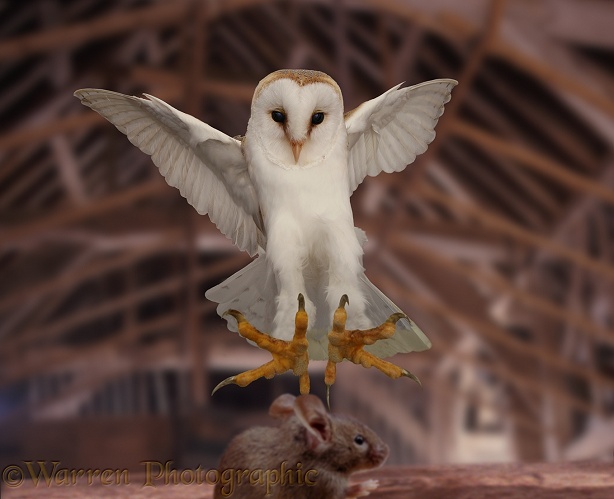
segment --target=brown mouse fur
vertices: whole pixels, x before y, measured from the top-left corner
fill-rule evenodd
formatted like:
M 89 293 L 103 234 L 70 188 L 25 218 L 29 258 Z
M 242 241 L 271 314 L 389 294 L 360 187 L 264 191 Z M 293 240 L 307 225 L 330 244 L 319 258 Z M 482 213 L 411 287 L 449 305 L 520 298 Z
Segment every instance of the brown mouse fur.
M 294 396 L 286 394 L 279 397 L 272 403 L 269 413 L 274 417 L 282 419 L 280 427 L 254 427 L 240 434 L 233 439 L 222 456 L 218 469 L 221 476 L 227 471 L 226 477 L 233 477 L 232 486 L 218 482 L 215 488 L 214 499 L 230 497 L 236 499 L 284 498 L 301 499 L 341 499 L 365 496 L 378 485 L 372 479 L 348 487 L 348 478 L 354 472 L 379 467 L 388 456 L 388 448 L 373 431 L 363 424 L 351 418 L 329 414 L 320 399 L 313 395 Z M 249 484 L 249 474 L 255 470 L 272 473 L 268 485 L 265 478 L 261 483 Z M 280 475 L 271 470 L 286 471 L 285 483 L 273 483 Z M 288 483 L 292 476 L 294 483 Z M 285 462 L 285 469 L 280 468 Z

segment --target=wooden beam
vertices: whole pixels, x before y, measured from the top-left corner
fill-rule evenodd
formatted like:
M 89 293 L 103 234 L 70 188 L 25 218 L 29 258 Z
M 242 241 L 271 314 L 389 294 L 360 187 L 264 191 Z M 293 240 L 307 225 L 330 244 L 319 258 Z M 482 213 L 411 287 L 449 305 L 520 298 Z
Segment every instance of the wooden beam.
M 2 95 L 0 97 L 0 112 L 4 112 L 5 108 L 6 108 L 23 98 L 27 94 L 40 82 L 46 78 L 50 70 L 49 64 L 41 63 L 31 68 L 27 74 L 19 79 L 9 88 L 4 90 Z
M 504 31 L 499 38 L 494 39 L 489 50 L 491 56 L 501 58 L 509 62 L 532 75 L 543 82 L 545 86 L 559 92 L 565 92 L 580 98 L 609 115 L 614 117 L 614 101 L 606 93 L 594 88 L 587 82 L 582 80 L 581 76 L 554 66 L 552 60 L 540 54 L 536 56 L 519 47 L 518 40 L 510 39 Z M 482 28 L 474 20 L 464 13 L 450 10 L 448 4 L 446 10 L 440 5 L 433 8 L 440 11 L 437 16 L 433 15 L 422 15 L 427 19 L 425 27 L 434 21 L 439 21 L 438 29 L 444 31 L 444 37 L 465 42 L 479 34 Z M 544 30 L 543 26 L 536 26 L 535 30 Z M 514 27 L 514 21 L 507 21 Z M 386 4 L 392 3 L 394 0 L 389 0 Z M 507 32 L 513 31 L 508 28 Z
M 424 178 L 426 169 L 431 159 L 436 156 L 443 145 L 458 115 L 468 96 L 484 61 L 489 54 L 493 43 L 497 38 L 507 5 L 507 0 L 492 0 L 490 4 L 487 22 L 483 32 L 480 36 L 476 46 L 471 52 L 468 60 L 465 64 L 461 73 L 458 78 L 459 84 L 453 91 L 452 99 L 446 106 L 444 115 L 439 120 L 437 127 L 438 140 L 433 144 L 431 144 L 419 162 L 411 169 L 412 175 L 416 182 L 421 183 Z
M 90 111 L 59 118 L 52 114 L 59 114 L 60 110 L 51 110 L 44 115 L 42 120 L 34 119 L 30 119 L 26 126 L 0 136 L 0 150 L 9 150 L 17 147 L 26 145 L 30 147 L 35 143 L 47 139 L 51 137 L 86 128 L 95 124 L 106 123 L 105 119 L 97 113 Z M 165 89 L 161 89 L 156 96 L 164 100 L 169 98 Z
M 92 112 L 87 112 L 79 114 L 57 119 L 50 121 L 43 125 L 39 125 L 26 128 L 20 129 L 7 133 L 0 137 L 0 150 L 9 150 L 17 147 L 29 145 L 33 143 L 39 142 L 52 136 L 65 133 L 76 130 L 106 121 L 102 116 Z
M 289 56 L 289 68 L 301 68 L 305 66 L 304 61 L 312 61 L 321 69 L 330 74 L 334 73 L 335 67 L 334 62 L 330 56 L 319 50 L 303 32 L 300 19 L 305 18 L 310 18 L 313 14 L 313 9 L 297 3 L 293 3 L 289 5 L 291 10 L 289 16 L 282 15 L 278 9 L 273 9 L 271 5 L 267 5 L 265 9 L 273 24 L 286 40 L 290 40 L 291 45 L 295 48 L 294 52 Z
M 540 154 L 525 147 L 512 143 L 485 130 L 463 121 L 457 120 L 451 126 L 451 134 L 474 143 L 517 161 L 519 165 L 538 172 L 564 185 L 571 190 L 589 193 L 604 201 L 614 205 L 614 190 L 604 186 L 585 176 L 574 173 L 564 166 Z
M 560 206 L 551 193 L 525 170 L 519 168 L 509 159 L 482 147 L 480 152 L 488 158 L 498 168 L 504 171 L 506 175 L 512 178 L 526 193 L 531 195 L 531 202 L 539 207 L 550 216 L 554 216 L 560 212 Z M 471 110 L 483 116 L 492 130 L 497 131 L 499 135 L 505 135 L 521 139 L 517 132 L 497 110 L 495 114 L 495 108 L 489 109 L 484 102 L 474 94 L 468 94 L 467 99 L 467 104 Z M 427 45 L 421 52 L 423 56 L 421 63 L 433 68 L 440 74 L 450 74 L 451 70 L 441 59 L 439 54 Z M 483 70 L 480 76 L 488 79 L 488 71 Z M 444 150 L 448 149 L 447 144 Z M 429 172 L 433 169 L 429 167 Z
M 511 370 L 499 356 L 494 360 L 489 362 L 452 349 L 446 353 L 454 359 L 480 369 L 490 372 L 514 389 L 524 393 L 533 393 L 540 396 L 552 392 L 554 397 L 561 402 L 584 413 L 593 414 L 604 414 L 603 410 L 584 400 L 560 389 L 536 383 L 534 378 L 520 371 Z M 496 341 L 492 344 L 490 334 L 496 331 L 505 338 L 519 346 L 530 351 L 532 347 L 512 338 L 502 329 L 485 321 L 471 317 L 467 314 L 434 299 L 408 290 L 405 286 L 400 284 L 396 278 L 391 275 L 381 275 L 378 280 L 386 284 L 382 287 L 390 290 L 421 309 L 427 313 L 437 315 L 480 334 L 479 338 L 486 349 L 492 351 L 496 346 L 500 346 Z M 612 383 L 611 379 L 585 369 L 583 371 L 597 374 L 607 386 Z M 557 355 L 544 350 L 550 359 L 558 359 Z M 532 355 L 540 357 L 541 352 L 538 348 Z M 406 367 L 411 371 L 411 363 Z
M 142 66 L 136 66 L 130 70 L 129 77 L 133 82 L 145 85 L 159 85 L 168 100 L 177 100 L 181 95 L 181 90 L 184 84 L 179 74 L 166 70 L 157 68 Z M 252 98 L 257 82 L 251 83 L 243 83 L 230 81 L 214 80 L 206 78 L 202 78 L 196 87 L 204 96 L 217 97 L 233 100 L 245 103 L 251 103 Z M 164 98 L 157 95 L 155 97 Z
M 487 228 L 437 220 L 417 220 L 412 219 L 400 221 L 390 238 L 391 242 L 410 241 L 416 241 L 433 252 L 455 255 L 457 259 L 470 260 L 484 264 L 507 262 L 512 256 L 513 252 L 504 236 L 493 232 Z M 360 224 L 366 230 L 370 225 Z
M 498 101 L 505 102 L 515 110 L 522 118 L 535 127 L 559 148 L 562 156 L 567 156 L 590 173 L 597 158 L 591 146 L 569 126 L 567 122 L 553 117 L 549 108 L 540 101 L 530 100 L 518 90 L 513 81 L 500 77 L 491 67 L 485 67 L 481 76 L 494 96 L 492 100 L 488 100 L 475 93 L 470 100 L 470 104 L 473 111 L 480 110 L 483 116 L 490 115 L 490 121 L 496 120 L 499 130 L 501 135 L 508 135 L 524 145 L 535 146 L 544 144 L 543 138 L 535 137 L 534 133 L 525 129 L 522 124 L 515 124 L 497 104 Z
M 266 63 L 267 67 L 271 67 L 275 68 L 283 65 L 283 51 L 285 48 L 278 45 L 272 44 L 266 33 L 262 33 L 261 26 L 254 24 L 253 20 L 246 21 L 240 15 L 229 19 L 231 29 L 234 36 L 243 39 L 257 57 Z
M 43 231 L 52 230 L 73 223 L 78 223 L 95 216 L 103 215 L 136 202 L 168 191 L 169 187 L 160 180 L 146 182 L 136 187 L 130 188 L 98 200 L 89 202 L 78 210 L 71 207 L 58 210 L 48 215 L 26 223 L 9 225 L 3 224 L 0 228 L 0 246 L 5 245 L 33 236 L 38 235 Z
M 84 204 L 87 200 L 88 195 L 84 185 L 79 164 L 65 136 L 56 136 L 51 139 L 51 147 L 56 157 L 56 169 L 58 170 L 63 186 L 69 197 L 75 204 L 80 205 Z
M 55 370 L 61 367 L 69 367 L 73 362 L 81 365 L 94 364 L 102 358 L 109 351 L 113 357 L 120 357 L 128 352 L 133 355 L 137 348 L 143 348 L 138 345 L 140 338 L 154 332 L 166 329 L 181 327 L 181 313 L 176 313 L 137 324 L 131 328 L 125 327 L 112 337 L 103 340 L 91 346 L 70 347 L 66 346 L 47 348 L 43 350 L 32 351 L 11 360 L 3 362 L 0 366 L 0 386 L 9 386 L 18 381 Z M 199 312 L 201 317 L 209 314 L 215 310 L 216 304 L 212 302 L 206 301 L 199 305 Z
M 407 300 L 416 306 L 430 313 L 438 314 L 450 320 L 459 322 L 480 335 L 480 339 L 488 346 L 500 348 L 514 352 L 527 358 L 527 362 L 535 361 L 542 362 L 549 367 L 565 373 L 575 375 L 599 386 L 611 389 L 614 385 L 614 381 L 609 377 L 589 368 L 575 364 L 561 357 L 556 353 L 531 343 L 526 343 L 519 339 L 515 338 L 505 330 L 482 319 L 476 318 L 447 304 L 428 298 L 421 294 L 408 291 L 404 286 L 392 284 L 390 275 L 387 279 L 387 287 L 397 287 Z M 563 391 L 557 390 L 557 396 L 575 407 L 583 407 L 583 411 L 603 413 L 603 409 L 598 408 Z M 508 380 L 511 384 L 515 384 L 517 379 L 523 380 L 522 387 L 526 388 L 535 384 L 535 380 L 530 377 L 524 379 L 523 373 L 507 371 L 500 371 L 501 379 Z M 496 366 L 503 369 L 504 362 Z M 543 388 L 533 388 L 542 392 Z
M 225 25 L 221 25 L 216 28 L 216 34 L 221 37 L 225 52 L 228 53 L 233 60 L 238 60 L 242 66 L 248 68 L 249 73 L 260 75 L 265 75 L 267 71 L 267 67 L 264 62 L 260 59 L 249 44 L 244 40 L 236 36 L 235 32 Z
M 541 362 L 550 368 L 569 375 L 574 375 L 598 386 L 610 389 L 614 389 L 614 381 L 611 377 L 602 374 L 592 368 L 579 365 L 561 357 L 555 352 L 539 347 L 533 343 L 528 343 L 514 337 L 507 331 L 482 320 L 468 315 L 446 304 L 426 299 L 421 295 L 413 293 L 407 293 L 407 300 L 434 313 L 441 314 L 461 322 L 479 333 L 482 339 L 494 343 L 500 348 L 509 350 L 530 360 Z
M 426 198 L 442 204 L 454 210 L 465 212 L 496 230 L 510 235 L 519 241 L 568 260 L 582 267 L 592 271 L 614 281 L 614 267 L 606 262 L 593 258 L 582 252 L 571 249 L 549 238 L 528 230 L 504 218 L 492 214 L 479 207 L 472 206 L 452 199 L 445 195 L 438 192 L 431 188 L 423 187 L 420 192 Z
M 614 346 L 614 331 L 606 328 L 594 322 L 590 318 L 579 311 L 575 311 L 544 298 L 538 294 L 521 289 L 495 272 L 486 272 L 475 266 L 470 266 L 441 255 L 420 244 L 414 244 L 412 236 L 399 235 L 391 240 L 392 247 L 402 254 L 410 253 L 418 255 L 422 258 L 427 260 L 440 267 L 458 274 L 480 285 L 486 284 L 500 292 L 510 296 L 528 308 L 554 319 L 573 326 L 585 332 L 595 340 Z
M 398 303 L 409 303 L 416 309 L 444 318 L 464 335 L 473 333 L 477 334 L 484 346 L 490 353 L 494 352 L 497 359 L 492 364 L 490 370 L 498 373 L 501 378 L 515 384 L 521 394 L 532 392 L 542 395 L 552 391 L 550 386 L 543 383 L 537 388 L 527 390 L 528 385 L 536 385 L 536 379 L 526 375 L 518 376 L 512 368 L 504 367 L 508 352 L 516 352 L 503 345 L 507 342 L 511 342 L 521 349 L 528 344 L 515 338 L 485 315 L 486 305 L 478 309 L 471 306 L 471 300 L 467 301 L 466 297 L 457 290 L 456 295 L 448 293 L 444 295 L 441 287 L 437 290 L 428 282 L 428 291 L 432 288 L 434 292 L 426 292 L 419 286 L 408 284 L 407 271 L 400 273 L 397 262 L 403 267 L 410 262 L 403 262 L 385 250 L 380 252 L 385 271 L 379 273 L 376 284 L 383 282 L 382 288 L 397 294 L 392 297 Z M 579 408 L 583 406 L 583 411 L 604 411 L 579 398 L 559 389 L 558 397 Z M 549 368 L 551 359 L 560 358 L 550 349 L 541 348 L 533 343 L 534 355 L 542 360 Z M 471 318 L 473 324 L 480 324 L 478 329 L 463 320 L 459 320 L 460 315 L 440 312 L 443 308 L 456 311 L 466 318 Z M 484 338 L 484 334 L 501 335 L 501 342 L 494 341 L 489 337 Z M 589 376 L 596 372 L 582 366 L 577 368 Z M 431 339 L 439 350 L 442 339 L 438 336 Z M 421 306 L 425 301 L 432 307 L 440 307 L 436 310 Z M 422 303 L 415 303 L 414 295 L 419 295 L 422 299 Z M 604 383 L 614 383 L 605 376 L 600 376 Z M 414 264 L 413 268 L 422 268 L 423 263 Z M 576 366 L 572 362 L 566 361 L 569 366 Z M 446 305 L 454 302 L 454 307 Z M 432 268 L 440 268 L 436 264 Z M 445 353 L 450 353 L 443 347 Z M 543 356 L 549 357 L 544 361 Z
M 544 211 L 551 215 L 557 214 L 560 210 L 560 206 L 551 193 L 532 177 L 527 171 L 518 168 L 507 158 L 483 148 L 481 152 L 494 164 L 520 185 L 522 189 L 532 196 L 532 203 L 536 204 Z M 467 105 L 473 113 L 477 114 L 488 124 L 489 128 L 501 135 L 517 137 L 518 133 L 507 121 L 500 112 L 495 113 L 494 106 L 491 110 L 483 99 L 472 93 L 467 96 Z M 421 52 L 421 63 L 433 68 L 440 74 L 451 74 L 451 70 L 440 54 L 427 45 Z M 488 78 L 488 71 L 482 71 L 482 76 Z
M 410 23 L 419 25 L 426 30 L 444 38 L 457 42 L 466 42 L 468 38 L 474 34 L 472 32 L 468 37 L 466 31 L 451 30 L 440 13 L 432 12 L 438 8 L 433 9 L 429 6 L 430 2 L 424 2 L 420 1 L 420 5 L 415 5 L 419 2 L 413 2 L 413 6 L 406 1 L 394 0 L 345 0 L 347 4 L 348 8 L 358 11 L 366 11 L 370 13 L 374 10 L 387 13 L 394 17 Z M 464 3 L 456 2 L 452 4 L 445 2 L 449 5 L 460 5 L 464 7 Z M 328 0 L 316 0 L 321 4 L 328 4 Z M 469 5 L 470 10 L 475 6 Z
M 556 224 L 552 227 L 550 235 L 553 240 L 564 241 L 567 235 L 573 231 L 579 224 L 586 220 L 591 216 L 591 212 L 595 211 L 599 205 L 599 200 L 593 196 L 585 193 L 576 195 L 561 212 L 560 216 Z M 610 155 L 602 166 L 600 164 L 600 171 L 595 180 L 601 185 L 614 191 L 614 156 Z M 603 261 L 609 261 L 605 257 Z
M 415 77 L 414 72 L 420 55 L 425 47 L 425 31 L 423 27 L 417 24 L 409 26 L 404 23 L 397 23 L 400 25 L 397 33 L 402 39 L 401 45 L 397 53 L 390 58 L 390 71 L 388 75 L 388 81 L 387 88 L 390 88 L 400 81 L 415 81 Z M 392 23 L 392 18 L 388 18 L 388 23 Z
M 185 282 L 182 276 L 175 276 L 154 285 L 139 289 L 135 293 L 125 296 L 121 296 L 102 303 L 97 306 L 74 312 L 67 317 L 48 324 L 44 327 L 30 328 L 20 332 L 14 339 L 4 342 L 0 348 L 0 353 L 3 357 L 18 355 L 20 351 L 41 340 L 49 341 L 59 335 L 79 326 L 122 311 L 127 308 L 141 302 L 164 295 L 175 294 L 184 287 Z M 195 281 L 199 281 L 205 278 L 215 278 L 237 269 L 243 263 L 250 258 L 246 254 L 241 253 L 236 256 L 227 260 L 222 264 L 217 264 L 214 269 L 207 268 L 198 270 L 194 277 Z
M 27 23 L 32 22 L 34 17 L 39 11 L 39 5 L 30 3 L 21 5 L 17 12 L 15 12 L 11 18 L 6 15 L 2 16 L 2 23 L 1 28 L 3 33 L 10 34 L 23 28 Z M 0 4 L 0 11 L 7 9 L 8 4 Z
M 614 102 L 609 96 L 605 95 L 599 91 L 589 87 L 586 83 L 547 62 L 526 53 L 517 48 L 508 42 L 502 40 L 498 40 L 493 43 L 491 50 L 492 55 L 503 58 L 516 66 L 541 80 L 548 87 L 567 92 L 579 97 L 610 116 L 614 118 Z
M 76 348 L 63 347 L 59 348 L 49 348 L 42 352 L 32 352 L 22 356 L 17 360 L 4 362 L 0 368 L 0 386 L 9 386 L 21 380 L 29 379 L 58 369 L 62 367 L 70 368 L 72 363 L 82 364 L 86 365 L 90 362 L 94 364 L 109 353 L 115 356 L 122 355 L 122 349 L 129 351 L 130 346 L 138 342 L 139 338 L 151 332 L 167 328 L 180 326 L 180 314 L 175 314 L 138 324 L 130 329 L 125 329 L 116 337 L 106 339 L 94 345 Z
M 527 225 L 533 228 L 543 227 L 544 221 L 523 195 L 515 190 L 510 189 L 509 181 L 501 176 L 497 170 L 486 167 L 484 160 L 457 141 L 449 141 L 445 149 L 449 156 L 448 162 L 459 162 L 459 169 L 453 167 L 449 169 L 459 174 L 464 172 L 473 178 L 465 181 L 467 185 L 472 191 L 472 197 L 477 204 L 489 204 L 480 202 L 480 198 L 484 198 L 483 192 L 485 187 L 489 195 L 497 199 L 498 204 L 491 205 L 491 209 L 501 212 L 511 212 L 521 219 Z
M 526 362 L 529 357 L 541 361 L 546 367 L 578 376 L 598 383 L 603 389 L 614 387 L 614 382 L 611 378 L 585 366 L 581 366 L 561 357 L 550 348 L 544 348 L 535 343 L 528 343 L 514 336 L 488 318 L 480 317 L 482 313 L 471 312 L 464 299 L 461 306 L 455 297 L 445 299 L 437 297 L 437 293 L 425 293 L 421 288 L 418 293 L 408 290 L 416 287 L 408 283 L 398 268 L 388 268 L 386 263 L 386 273 L 378 276 L 377 281 L 385 281 L 384 289 L 391 290 L 398 290 L 397 295 L 403 297 L 394 299 L 399 303 L 410 303 L 412 308 L 429 312 L 434 314 L 464 328 L 469 331 L 475 331 L 486 344 L 496 352 L 503 352 L 516 355 Z M 387 251 L 380 251 L 380 258 L 387 260 Z M 415 264 L 414 268 L 422 268 L 421 264 Z M 436 265 L 432 268 L 440 270 L 440 266 Z M 446 301 L 455 305 L 447 305 Z
M 362 72 L 370 77 L 373 81 L 383 84 L 383 76 L 380 67 L 370 58 L 361 51 L 348 44 L 346 55 Z M 337 47 L 338 38 L 336 38 L 338 31 L 335 23 L 331 23 L 328 19 L 315 9 L 305 9 L 303 15 L 307 19 L 309 19 L 318 30 L 318 36 L 326 38 L 332 46 Z M 340 69 L 334 57 L 331 57 L 330 64 L 321 51 L 308 42 L 311 48 L 310 55 L 315 58 L 316 55 L 322 55 L 315 60 L 321 64 L 323 68 L 339 81 L 343 76 L 339 71 Z M 352 101 L 352 92 L 350 91 L 346 97 L 345 87 L 341 86 L 344 88 L 344 99 L 346 107 L 354 107 L 360 103 Z M 359 31 L 350 29 L 352 34 L 361 38 Z M 353 25 L 349 22 L 348 29 Z M 370 39 L 365 43 L 370 44 Z M 342 8 L 337 5 L 336 9 Z
M 96 125 L 106 123 L 105 119 L 97 113 L 89 111 L 83 113 L 55 119 L 41 125 L 37 125 L 13 131 L 0 136 L 0 150 L 9 150 L 39 142 L 56 135 L 72 132 Z M 153 86 L 156 90 L 156 97 L 166 100 L 173 101 L 179 99 L 182 94 L 182 82 L 180 77 L 168 71 L 136 66 L 130 73 L 130 78 L 136 83 Z M 197 89 L 206 96 L 219 97 L 251 104 L 251 101 L 256 84 L 249 84 L 210 80 L 202 80 Z
M 183 1 L 166 3 L 143 8 L 126 10 L 101 17 L 94 20 L 81 22 L 77 24 L 44 31 L 39 33 L 17 37 L 0 43 L 0 60 L 22 59 L 34 55 L 57 50 L 63 48 L 71 48 L 104 38 L 119 35 L 137 28 L 150 27 L 164 27 L 181 22 L 185 17 L 189 3 Z
M 162 230 L 158 233 L 160 237 L 157 241 L 143 244 L 128 253 L 106 259 L 77 272 L 63 275 L 23 289 L 18 289 L 14 292 L 4 296 L 0 301 L 0 312 L 17 306 L 25 301 L 38 299 L 50 293 L 57 293 L 69 288 L 74 287 L 89 279 L 105 273 L 109 273 L 121 268 L 132 264 L 147 255 L 164 248 L 175 245 L 182 231 L 175 229 Z
M 482 341 L 483 346 L 490 354 L 494 353 L 496 359 L 487 362 L 485 359 L 467 355 L 455 348 L 453 342 L 433 336 L 434 332 L 439 331 L 441 327 L 435 328 L 431 327 L 430 336 L 434 344 L 442 344 L 442 340 L 447 342 L 446 355 L 462 363 L 491 373 L 500 379 L 506 382 L 512 391 L 522 397 L 532 394 L 542 396 L 551 391 L 550 387 L 544 384 L 536 384 L 534 378 L 524 372 L 511 369 L 497 353 L 497 349 L 491 344 Z M 468 328 L 454 317 L 432 312 L 419 306 L 415 308 L 407 295 L 408 289 L 416 289 L 415 287 L 409 288 L 404 284 L 399 284 L 397 277 L 399 276 L 398 269 L 385 269 L 391 272 L 380 272 L 374 281 L 377 286 L 387 290 L 387 294 L 397 303 L 413 307 L 412 314 L 416 319 L 417 312 L 422 311 L 427 314 L 423 319 L 433 314 L 438 320 L 442 320 L 466 334 Z M 579 396 L 574 396 L 555 387 L 554 395 L 560 402 L 581 412 L 590 414 L 600 411 Z M 412 371 L 416 359 L 409 360 L 408 356 L 399 357 L 398 365 Z M 419 290 L 420 296 L 434 302 L 435 295 Z M 433 350 L 421 353 L 421 356 L 429 356 L 433 354 Z M 432 365 L 441 360 L 440 359 L 430 361 Z M 509 414 L 517 415 L 518 411 L 513 411 Z M 423 327 L 426 321 L 421 319 Z M 407 358 L 407 362 L 402 361 Z
M 44 397 L 35 402 L 18 407 L 0 420 L 5 424 L 17 418 L 26 418 L 28 414 L 40 414 L 47 407 L 86 392 L 95 392 L 97 388 L 102 386 L 110 380 L 115 380 L 120 376 L 129 374 L 135 371 L 134 364 L 139 362 L 141 370 L 150 365 L 154 367 L 169 357 L 170 346 L 161 347 L 157 342 L 154 346 L 142 347 L 137 356 L 130 360 L 123 358 L 119 361 L 117 352 L 112 349 L 105 349 L 91 355 L 89 351 L 85 353 L 84 359 L 90 357 L 93 364 L 104 365 L 103 373 L 98 372 L 94 373 L 88 372 L 75 383 L 69 385 L 51 398 Z M 132 345 L 128 342 L 123 346 L 128 350 Z M 146 330 L 139 328 L 142 336 L 146 334 Z M 163 327 L 165 322 L 158 322 L 158 327 Z M 61 366 L 61 363 L 54 362 L 52 365 Z M 171 327 L 172 322 L 166 322 Z M 152 329 L 151 325 L 148 329 Z
M 509 389 L 534 394 L 540 397 L 551 394 L 561 406 L 575 409 L 584 414 L 592 415 L 599 412 L 599 408 L 595 408 L 592 404 L 575 395 L 556 387 L 535 382 L 535 379 L 528 374 L 510 369 L 504 362 L 500 362 L 497 358 L 487 361 L 479 358 L 478 356 L 455 350 L 449 353 L 452 359 L 469 367 L 490 373 L 506 385 Z M 547 425 L 536 423 L 521 413 L 508 406 L 506 410 L 510 410 L 510 416 L 520 417 L 527 427 L 539 428 L 543 431 L 551 432 L 555 430 Z
M 18 210 L 14 207 L 21 204 L 23 211 L 27 213 L 24 204 L 28 204 L 31 198 L 39 194 L 40 190 L 45 191 L 56 189 L 61 189 L 62 187 L 52 173 L 54 169 L 53 160 L 53 156 L 44 156 L 37 162 L 31 162 L 29 170 L 26 170 L 12 182 L 0 200 L 0 208 L 7 214 Z M 33 189 L 33 185 L 43 185 L 39 190 Z M 43 183 L 42 179 L 49 175 L 49 180 Z M 17 202 L 21 198 L 27 201 L 22 204 Z M 5 220 L 10 220 L 12 217 L 6 215 Z M 13 162 L 17 167 L 22 165 Z
M 502 416 L 501 419 L 505 421 L 511 418 L 523 428 L 535 431 L 537 433 L 542 433 L 549 434 L 553 430 L 538 423 L 515 410 L 511 407 L 503 407 L 499 404 L 494 403 L 479 392 L 470 389 L 454 386 L 449 380 L 436 379 L 429 380 L 429 388 L 434 392 L 432 397 L 442 397 L 447 402 L 459 397 L 466 402 L 478 403 L 482 407 L 487 407 L 498 412 Z M 437 439 L 442 433 L 451 430 L 431 428 L 430 433 L 431 439 Z M 429 462 L 433 463 L 447 462 L 446 457 L 440 454 L 435 459 Z M 459 361 L 460 366 L 474 368 L 475 366 L 471 363 L 466 363 Z M 442 414 L 429 416 L 429 420 L 434 419 L 440 419 Z M 449 439 L 441 443 L 441 445 L 447 447 L 449 443 Z
M 533 22 L 537 19 L 548 19 L 541 27 L 544 31 L 545 35 L 553 39 L 563 41 L 571 44 L 606 49 L 614 49 L 614 32 L 611 25 L 611 21 L 614 17 L 614 6 L 611 2 L 604 0 L 584 0 L 580 3 L 576 0 L 556 0 L 556 3 L 550 1 L 537 3 L 533 2 L 516 2 L 515 8 L 511 12 L 517 22 L 522 23 Z
M 332 7 L 333 15 L 333 29 L 331 29 L 333 35 L 335 51 L 334 56 L 336 71 L 337 82 L 343 90 L 343 98 L 346 105 L 354 105 L 354 85 L 351 77 L 350 58 L 350 46 L 348 33 L 349 17 L 348 10 L 344 0 L 337 0 Z
M 351 377 L 342 375 L 350 373 L 341 372 L 337 380 L 339 390 L 352 396 L 354 400 L 369 408 L 375 415 L 374 419 L 383 422 L 387 428 L 395 428 L 400 438 L 405 442 L 410 443 L 416 447 L 416 452 L 424 459 L 428 447 L 427 440 L 428 436 L 419 421 L 407 409 L 406 401 L 397 399 L 394 393 L 387 390 L 382 390 L 379 382 L 374 380 L 371 373 L 361 370 Z M 398 424 L 399 420 L 403 420 L 403 425 Z M 353 417 L 359 417 L 356 413 Z

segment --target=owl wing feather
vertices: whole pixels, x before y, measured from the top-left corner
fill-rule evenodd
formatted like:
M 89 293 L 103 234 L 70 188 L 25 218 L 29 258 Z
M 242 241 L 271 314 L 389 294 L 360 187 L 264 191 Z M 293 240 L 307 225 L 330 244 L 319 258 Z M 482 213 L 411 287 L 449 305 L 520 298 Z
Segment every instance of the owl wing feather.
M 349 144 L 348 167 L 350 188 L 352 193 L 366 176 L 375 176 L 382 172 L 400 172 L 420 154 L 424 153 L 435 136 L 434 128 L 444 110 L 444 106 L 450 99 L 451 91 L 457 82 L 451 79 L 439 79 L 402 89 L 399 84 L 378 97 L 362 104 L 354 110 L 346 114 L 346 123 Z M 383 358 L 399 353 L 425 350 L 431 347 L 430 341 L 411 319 L 403 319 L 397 323 L 397 332 L 393 337 L 366 347 L 367 351 Z M 382 323 L 390 313 L 400 312 L 399 308 L 378 289 L 363 275 L 361 285 L 368 305 L 365 313 L 374 324 Z
M 247 164 L 242 151 L 241 142 L 149 95 L 145 94 L 145 99 L 100 89 L 81 89 L 74 93 L 82 103 L 97 112 L 112 123 L 136 146 L 151 157 L 169 185 L 174 186 L 200 214 L 208 214 L 220 231 L 234 242 L 241 250 L 245 250 L 252 256 L 265 246 L 265 239 L 256 192 L 248 172 Z
M 444 109 L 444 105 L 449 101 L 451 92 L 457 81 L 450 79 L 439 79 L 400 89 L 401 83 L 378 97 L 365 102 L 345 115 L 349 147 L 348 168 L 351 192 L 353 192 L 366 176 L 375 176 L 383 171 L 388 173 L 401 171 L 419 155 L 423 153 L 435 137 L 435 126 Z

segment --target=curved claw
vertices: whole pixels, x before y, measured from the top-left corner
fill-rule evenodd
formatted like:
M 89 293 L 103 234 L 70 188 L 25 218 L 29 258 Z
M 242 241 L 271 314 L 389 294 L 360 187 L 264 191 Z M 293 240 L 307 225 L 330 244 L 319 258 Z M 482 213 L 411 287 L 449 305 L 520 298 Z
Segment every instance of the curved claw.
M 399 312 L 391 315 L 385 322 L 397 324 L 395 323 L 399 321 L 399 320 L 404 319 L 408 319 L 407 315 L 401 312 Z
M 332 386 L 327 384 L 326 387 L 326 397 L 328 409 L 330 412 L 330 386 Z
M 302 293 L 299 293 L 298 296 L 298 304 L 299 311 L 305 311 L 305 301 L 304 297 Z
M 341 297 L 339 304 L 339 308 L 343 308 L 346 307 L 344 306 L 349 304 L 349 299 L 346 293 Z
M 236 319 L 237 323 L 245 322 L 247 321 L 241 312 L 238 311 L 233 309 L 229 309 L 222 314 L 222 317 L 229 315 L 233 316 Z
M 408 377 L 413 380 L 421 386 L 422 386 L 420 381 L 419 378 L 410 372 L 404 369 L 402 371 L 402 376 L 404 376 Z
M 212 396 L 221 388 L 230 384 L 234 384 L 236 381 L 237 376 L 232 376 L 228 378 L 227 378 L 218 384 L 213 390 L 211 394 L 211 396 Z

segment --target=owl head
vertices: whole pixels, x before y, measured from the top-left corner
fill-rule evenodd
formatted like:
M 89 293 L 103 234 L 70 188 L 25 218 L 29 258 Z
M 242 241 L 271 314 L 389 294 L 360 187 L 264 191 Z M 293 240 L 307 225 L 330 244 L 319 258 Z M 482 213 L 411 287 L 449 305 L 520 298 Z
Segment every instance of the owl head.
M 339 86 L 331 77 L 322 72 L 309 70 L 280 70 L 270 74 L 261 81 L 256 88 L 252 102 L 251 113 L 247 131 L 248 136 L 255 138 L 264 153 L 270 161 L 285 167 L 291 166 L 306 167 L 313 165 L 325 158 L 340 141 L 339 134 L 345 132 L 342 95 Z

